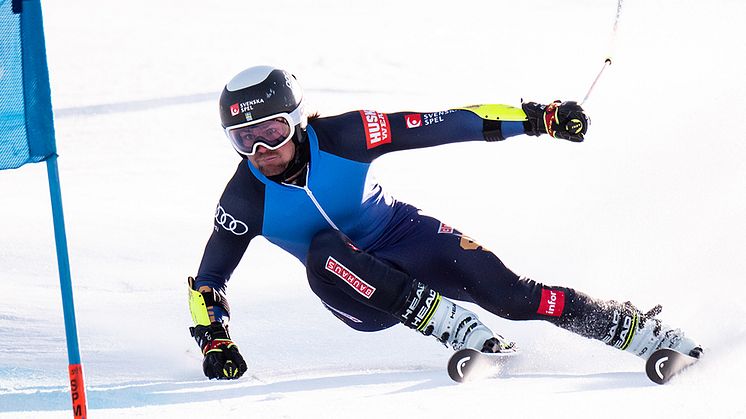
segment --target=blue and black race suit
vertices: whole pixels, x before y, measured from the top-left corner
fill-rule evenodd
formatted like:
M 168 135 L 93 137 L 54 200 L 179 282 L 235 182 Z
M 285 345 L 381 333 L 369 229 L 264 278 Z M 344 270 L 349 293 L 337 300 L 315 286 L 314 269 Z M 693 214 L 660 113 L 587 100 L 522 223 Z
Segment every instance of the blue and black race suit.
M 306 266 L 310 287 L 337 317 L 355 329 L 367 331 L 381 330 L 399 322 L 392 314 L 408 290 L 413 279 L 419 280 L 448 297 L 473 302 L 500 316 L 513 319 L 556 319 L 564 311 L 572 311 L 574 291 L 563 287 L 563 307 L 549 306 L 541 301 L 548 289 L 535 281 L 520 278 L 506 267 L 495 255 L 455 229 L 420 213 L 417 208 L 391 198 L 369 174 L 369 167 L 376 158 L 390 152 L 468 141 L 500 140 L 524 133 L 524 123 L 519 121 L 487 121 L 469 110 L 449 110 L 435 113 L 406 112 L 387 114 L 374 111 L 355 111 L 336 116 L 313 119 L 306 128 L 310 159 L 304 187 L 271 181 L 245 159 L 241 162 L 219 201 L 215 217 L 214 230 L 207 244 L 195 284 L 222 290 L 253 238 L 260 235 L 293 255 Z

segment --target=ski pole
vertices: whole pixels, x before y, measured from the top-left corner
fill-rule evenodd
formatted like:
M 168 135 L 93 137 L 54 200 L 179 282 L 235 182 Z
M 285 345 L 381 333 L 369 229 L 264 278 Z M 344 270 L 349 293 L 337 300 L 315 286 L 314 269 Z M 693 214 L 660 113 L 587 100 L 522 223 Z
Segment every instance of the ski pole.
M 606 68 L 611 65 L 612 62 L 610 57 L 607 57 L 604 62 L 604 64 L 591 85 L 582 101 L 580 103 L 581 106 L 586 102 L 592 91 L 603 73 Z
M 586 94 L 583 99 L 580 103 L 581 106 L 586 102 L 601 76 L 606 68 L 612 64 L 612 56 L 615 48 L 616 36 L 621 12 L 622 8 L 623 0 L 617 0 L 617 8 L 612 33 L 610 37 L 609 46 L 609 52 L 607 56 L 604 61 L 603 65 L 601 69 L 592 83 Z

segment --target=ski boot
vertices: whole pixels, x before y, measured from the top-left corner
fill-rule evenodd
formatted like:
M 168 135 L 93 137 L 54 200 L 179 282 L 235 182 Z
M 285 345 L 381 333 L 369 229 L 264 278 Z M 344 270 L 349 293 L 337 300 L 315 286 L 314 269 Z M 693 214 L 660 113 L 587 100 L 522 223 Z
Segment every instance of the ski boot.
M 662 311 L 662 306 L 657 305 L 646 313 L 640 311 L 629 302 L 622 304 L 616 303 L 612 310 L 612 321 L 606 335 L 602 340 L 609 345 L 634 354 L 647 360 L 656 349 L 669 348 L 698 359 L 702 354 L 702 347 L 693 340 L 685 335 L 680 329 L 671 327 L 663 323 L 655 317 Z
M 515 344 L 506 340 L 501 336 L 495 334 L 479 320 L 476 314 L 456 304 L 420 282 L 416 282 L 403 308 L 397 314 L 404 324 L 419 331 L 425 335 L 432 335 L 440 342 L 456 351 L 467 348 L 489 353 L 515 352 Z

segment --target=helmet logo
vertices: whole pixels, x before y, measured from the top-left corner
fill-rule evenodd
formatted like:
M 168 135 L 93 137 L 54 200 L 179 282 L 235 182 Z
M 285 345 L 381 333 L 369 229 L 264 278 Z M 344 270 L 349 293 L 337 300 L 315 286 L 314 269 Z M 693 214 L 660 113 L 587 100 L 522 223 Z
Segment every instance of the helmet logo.
M 239 114 L 240 112 L 238 103 L 236 103 L 230 106 L 230 110 L 231 116 L 235 116 Z
M 259 99 L 254 99 L 240 103 L 239 105 L 240 109 L 240 113 L 245 113 L 254 110 L 254 105 L 263 104 L 265 99 L 261 98 L 257 98 Z

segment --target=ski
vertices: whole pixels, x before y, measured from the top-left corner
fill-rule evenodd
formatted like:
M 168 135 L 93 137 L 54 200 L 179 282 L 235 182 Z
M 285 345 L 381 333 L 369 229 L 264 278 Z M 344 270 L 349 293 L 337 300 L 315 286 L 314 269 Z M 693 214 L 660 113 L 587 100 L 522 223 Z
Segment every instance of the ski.
M 650 380 L 658 384 L 664 384 L 688 367 L 697 362 L 698 358 L 693 357 L 671 349 L 663 348 L 655 351 L 646 362 L 646 374 Z
M 456 352 L 450 357 L 447 370 L 450 378 L 454 381 L 460 383 L 498 375 L 503 372 L 506 365 L 510 359 L 517 355 L 517 351 L 513 350 L 508 352 L 496 353 L 485 353 L 472 349 L 463 349 Z

